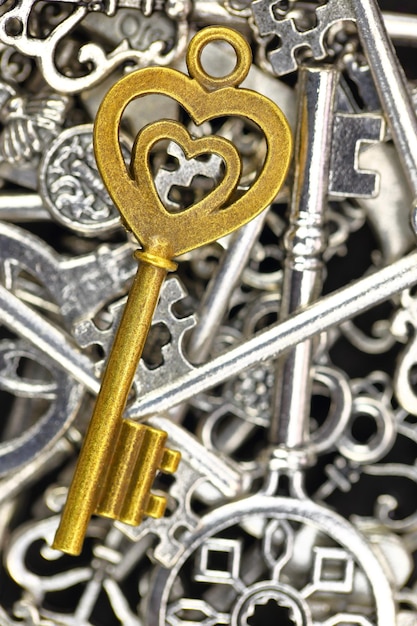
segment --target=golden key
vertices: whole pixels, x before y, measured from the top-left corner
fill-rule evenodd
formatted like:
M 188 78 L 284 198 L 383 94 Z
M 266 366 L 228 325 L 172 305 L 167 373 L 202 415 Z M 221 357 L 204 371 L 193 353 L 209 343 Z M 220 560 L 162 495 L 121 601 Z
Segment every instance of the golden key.
M 258 93 L 238 87 L 248 73 L 252 59 L 249 45 L 238 32 L 224 27 L 210 27 L 199 31 L 189 44 L 187 55 L 188 76 L 171 68 L 147 68 L 128 74 L 113 86 L 103 100 L 95 121 L 94 146 L 98 168 L 111 197 L 121 214 L 123 222 L 139 241 L 142 250 L 135 252 L 139 265 L 110 354 L 94 409 L 53 545 L 57 549 L 75 555 L 80 553 L 91 516 L 97 514 L 134 525 L 139 524 L 145 514 L 158 518 L 164 514 L 165 498 L 150 492 L 157 471 L 175 472 L 181 454 L 165 447 L 166 433 L 123 417 L 123 413 L 154 313 L 162 284 L 168 272 L 177 269 L 173 258 L 224 236 L 251 220 L 274 200 L 286 176 L 291 154 L 291 135 L 287 121 L 276 105 Z M 126 167 L 119 141 L 119 127 L 123 111 L 132 100 L 149 94 L 161 94 L 173 98 L 185 109 L 197 125 L 220 116 L 239 116 L 254 122 L 264 134 L 267 149 L 262 169 L 250 189 L 242 195 L 234 194 L 241 175 L 241 159 L 234 145 L 224 138 L 213 136 L 193 139 L 183 125 L 171 120 L 161 120 L 144 127 L 138 134 L 132 152 L 130 171 Z M 166 210 L 156 191 L 149 163 L 149 155 L 153 145 L 162 140 L 174 141 L 181 146 L 187 159 L 208 153 L 218 154 L 224 162 L 224 175 L 219 185 L 208 195 L 180 213 L 171 213 Z M 201 52 L 208 43 L 220 40 L 227 41 L 236 53 L 236 65 L 228 75 L 218 78 L 207 74 L 201 63 Z

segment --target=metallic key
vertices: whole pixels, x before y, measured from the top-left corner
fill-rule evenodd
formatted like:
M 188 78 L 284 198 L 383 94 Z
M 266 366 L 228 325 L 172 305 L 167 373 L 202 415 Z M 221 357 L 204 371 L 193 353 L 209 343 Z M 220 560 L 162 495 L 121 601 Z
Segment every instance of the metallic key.
M 324 59 L 327 53 L 324 43 L 325 35 L 333 25 L 343 21 L 355 21 L 360 39 L 368 60 L 375 85 L 413 196 L 412 223 L 415 231 L 417 228 L 416 207 L 417 189 L 417 118 L 413 109 L 412 102 L 404 74 L 395 52 L 387 31 L 382 14 L 375 0 L 329 0 L 325 5 L 318 7 L 316 11 L 317 25 L 312 29 L 302 32 L 298 31 L 293 20 L 289 18 L 278 20 L 274 17 L 273 4 L 265 0 L 257 0 L 253 5 L 254 17 L 261 35 L 276 34 L 285 44 L 269 53 L 269 59 L 276 73 L 281 75 L 296 69 L 295 51 L 302 47 L 308 47 L 315 59 Z
M 280 319 L 286 319 L 296 311 L 305 307 L 320 295 L 323 279 L 323 266 L 322 254 L 326 247 L 325 228 L 325 212 L 328 189 L 333 120 L 338 73 L 335 68 L 301 68 L 299 75 L 299 85 L 301 96 L 299 100 L 299 120 L 297 130 L 295 153 L 296 164 L 290 215 L 290 224 L 284 240 L 286 251 L 280 313 Z M 285 442 L 285 447 L 297 449 L 305 443 L 312 388 L 311 368 L 314 344 L 311 339 L 297 345 L 283 357 L 277 361 L 275 395 L 275 406 L 270 431 L 271 442 L 275 444 Z
M 97 164 L 105 184 L 127 227 L 143 246 L 135 255 L 140 262 L 106 368 L 98 397 L 53 547 L 72 554 L 79 554 L 91 515 L 96 513 L 134 525 L 139 524 L 144 514 L 159 517 L 164 514 L 165 498 L 149 493 L 156 471 L 174 472 L 179 461 L 179 454 L 165 447 L 166 433 L 122 418 L 129 393 L 165 275 L 176 268 L 173 258 L 231 232 L 259 214 L 275 197 L 286 175 L 291 151 L 291 136 L 288 124 L 279 109 L 263 96 L 237 87 L 247 74 L 251 62 L 250 47 L 238 33 L 225 28 L 211 28 L 199 31 L 188 48 L 187 63 L 191 78 L 168 68 L 149 68 L 126 76 L 108 92 L 97 115 L 94 134 Z M 122 114 L 129 101 L 149 93 L 160 93 L 175 99 L 188 110 L 197 125 L 221 114 L 245 117 L 256 123 L 264 133 L 268 149 L 263 168 L 254 184 L 244 195 L 230 201 L 241 176 L 241 160 L 236 148 L 226 139 L 211 136 L 193 140 L 184 127 L 175 121 L 164 120 L 148 125 L 138 134 L 132 154 L 131 175 L 127 170 L 119 142 L 119 125 Z M 225 172 L 222 181 L 209 195 L 181 213 L 168 213 L 156 192 L 148 160 L 150 151 L 158 141 L 172 139 L 180 144 L 188 158 L 204 153 L 215 153 L 223 159 Z M 226 77 L 214 78 L 207 74 L 201 64 L 201 52 L 208 43 L 219 39 L 227 41 L 235 50 L 237 61 L 235 68 Z
M 359 35 L 368 60 L 378 94 L 392 134 L 413 198 L 411 219 L 414 230 L 417 230 L 416 206 L 417 202 L 417 117 L 414 110 L 412 100 L 403 70 L 399 62 L 385 26 L 381 12 L 375 0 L 351 0 Z

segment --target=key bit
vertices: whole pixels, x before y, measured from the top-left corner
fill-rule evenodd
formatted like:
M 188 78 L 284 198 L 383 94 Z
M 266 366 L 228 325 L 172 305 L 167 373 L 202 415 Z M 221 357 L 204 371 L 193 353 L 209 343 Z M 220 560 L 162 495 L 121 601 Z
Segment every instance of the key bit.
M 114 454 L 109 472 L 104 482 L 95 513 L 132 525 L 139 525 L 145 515 L 155 518 L 163 517 L 166 506 L 166 497 L 150 493 L 153 481 L 158 470 L 167 474 L 174 473 L 178 466 L 181 456 L 179 452 L 163 447 L 167 437 L 165 432 L 133 421 L 129 419 L 124 419 L 122 425 L 117 448 Z
M 165 447 L 166 433 L 122 417 L 165 276 L 176 268 L 173 258 L 226 235 L 251 220 L 274 200 L 287 173 L 291 152 L 291 136 L 288 123 L 276 105 L 260 94 L 238 87 L 249 71 L 251 60 L 250 47 L 240 34 L 228 28 L 212 27 L 200 31 L 191 42 L 186 56 L 190 77 L 169 68 L 146 68 L 125 76 L 111 88 L 101 104 L 95 123 L 94 144 L 98 168 L 111 197 L 121 214 L 122 221 L 140 242 L 142 249 L 134 253 L 139 265 L 109 357 L 98 396 L 54 542 L 53 548 L 79 555 L 91 515 L 98 514 L 134 525 L 138 525 L 144 515 L 159 517 L 164 513 L 165 499 L 150 492 L 156 471 L 175 472 L 180 454 Z M 131 100 L 152 93 L 158 93 L 173 98 L 186 109 L 195 123 L 199 124 L 219 116 L 238 115 L 254 122 L 264 134 L 267 150 L 262 169 L 251 188 L 242 195 L 235 193 L 241 174 L 241 161 L 238 151 L 230 141 L 216 136 L 193 139 L 183 125 L 171 120 L 161 120 L 145 126 L 139 133 L 132 151 L 130 171 L 126 167 L 119 141 L 119 130 L 122 113 Z M 203 154 L 217 154 L 224 162 L 224 173 L 221 181 L 208 195 L 181 212 L 168 212 L 156 190 L 149 162 L 149 155 L 153 145 L 162 140 L 176 141 L 188 159 Z M 201 52 L 209 42 L 224 39 L 236 52 L 236 67 L 225 77 L 211 77 L 201 65 Z

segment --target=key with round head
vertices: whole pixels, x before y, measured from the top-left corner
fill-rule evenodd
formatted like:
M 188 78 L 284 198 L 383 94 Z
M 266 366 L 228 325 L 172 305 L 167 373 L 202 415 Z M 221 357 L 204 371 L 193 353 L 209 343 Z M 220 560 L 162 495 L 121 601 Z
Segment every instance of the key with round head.
M 274 200 L 286 176 L 291 154 L 291 135 L 288 123 L 276 105 L 260 94 L 239 87 L 251 67 L 250 47 L 241 35 L 229 28 L 211 27 L 196 33 L 187 50 L 187 63 L 190 76 L 169 68 L 146 68 L 125 76 L 111 88 L 101 104 L 95 123 L 94 140 L 97 165 L 111 197 L 120 212 L 124 224 L 135 235 L 142 248 L 135 253 L 139 265 L 109 357 L 98 396 L 55 538 L 53 547 L 71 554 L 80 553 L 90 517 L 95 513 L 137 526 L 144 515 L 163 516 L 165 499 L 150 492 L 157 471 L 174 472 L 179 462 L 179 453 L 165 447 L 166 433 L 122 417 L 165 276 L 176 268 L 174 258 L 226 235 L 254 218 Z M 174 98 L 197 124 L 222 116 L 240 116 L 256 124 L 264 135 L 267 149 L 262 168 L 253 184 L 243 195 L 236 192 L 241 173 L 240 156 L 233 144 L 222 137 L 212 136 L 193 139 L 183 125 L 171 120 L 161 120 L 144 127 L 139 133 L 133 148 L 130 170 L 126 167 L 119 141 L 120 122 L 124 109 L 133 99 L 155 93 Z M 156 190 L 149 162 L 150 151 L 161 140 L 176 141 L 188 159 L 207 153 L 220 155 L 224 165 L 224 175 L 218 186 L 198 202 L 180 212 L 169 212 L 162 203 Z M 201 60 L 202 51 L 209 42 L 224 40 L 236 51 L 235 68 L 224 77 L 213 77 L 204 70 Z

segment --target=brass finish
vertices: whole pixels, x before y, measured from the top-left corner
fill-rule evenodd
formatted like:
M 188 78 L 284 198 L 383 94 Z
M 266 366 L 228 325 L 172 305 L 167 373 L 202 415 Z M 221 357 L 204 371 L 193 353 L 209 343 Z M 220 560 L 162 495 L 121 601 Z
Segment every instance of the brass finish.
M 125 421 L 121 418 L 146 339 L 159 295 L 160 288 L 168 270 L 142 261 L 139 265 L 108 360 L 92 416 L 78 461 L 58 530 L 52 547 L 76 556 L 81 551 L 85 533 L 91 516 L 96 510 L 110 479 L 106 474 L 114 472 L 113 490 L 118 484 L 120 491 L 125 492 L 125 486 L 115 472 L 113 465 L 118 455 L 119 446 L 124 447 L 123 439 L 126 432 L 122 427 Z M 139 509 L 144 503 L 139 503 Z
M 174 257 L 224 236 L 252 219 L 274 200 L 286 175 L 291 155 L 291 136 L 288 124 L 278 107 L 262 95 L 237 87 L 247 74 L 251 63 L 250 48 L 241 35 L 227 28 L 210 27 L 199 32 L 189 44 L 187 62 L 191 78 L 170 68 L 147 68 L 128 74 L 112 87 L 102 102 L 95 121 L 94 141 L 97 164 L 104 182 L 127 227 L 132 231 L 143 248 L 135 254 L 140 262 L 108 361 L 90 424 L 80 455 L 53 547 L 71 554 L 79 554 L 91 515 L 95 513 L 131 524 L 139 524 L 143 515 L 162 516 L 165 508 L 165 498 L 150 493 L 156 471 L 175 472 L 180 454 L 165 447 L 166 433 L 122 418 L 129 393 L 150 326 L 162 284 L 167 272 L 175 269 Z M 221 116 L 232 115 L 246 118 L 257 124 L 266 137 L 267 151 L 262 170 L 250 189 L 244 195 L 233 198 L 241 173 L 241 160 L 236 148 L 227 139 L 211 136 L 193 140 L 185 128 L 175 121 L 163 120 L 148 125 L 139 132 L 132 153 L 130 173 L 126 167 L 119 143 L 119 127 L 123 111 L 132 99 L 156 92 L 172 97 L 187 110 L 196 124 Z M 203 199 L 180 213 L 171 213 L 166 210 L 156 191 L 149 164 L 149 152 L 162 139 L 176 141 L 189 159 L 203 153 L 216 153 L 224 161 L 224 175 L 220 184 Z M 220 78 L 210 77 L 201 66 L 201 52 L 206 44 L 215 40 L 226 40 L 234 49 L 238 60 L 230 75 Z
M 125 419 L 122 424 L 118 445 L 112 460 L 111 468 L 102 489 L 99 501 L 95 512 L 103 516 L 119 520 L 130 525 L 138 525 L 142 520 L 143 516 L 160 517 L 164 514 L 166 503 L 166 497 L 151 494 L 150 490 L 157 471 L 161 471 L 165 473 L 174 473 L 177 469 L 181 453 L 164 448 L 164 444 L 167 437 L 165 432 Z
M 104 182 L 114 203 L 119 209 L 128 228 L 133 232 L 144 248 L 162 256 L 167 254 L 174 257 L 222 237 L 251 220 L 275 199 L 287 173 L 291 151 L 291 132 L 285 117 L 276 105 L 267 98 L 253 91 L 237 87 L 236 79 L 245 76 L 250 66 L 251 59 L 249 46 L 242 36 L 231 29 L 220 27 L 210 27 L 200 31 L 190 43 L 187 60 L 190 73 L 194 72 L 195 78 L 191 78 L 173 69 L 161 67 L 143 69 L 125 76 L 113 86 L 105 97 L 98 112 L 95 124 L 95 143 L 97 163 Z M 197 125 L 220 116 L 239 116 L 252 121 L 260 128 L 266 140 L 267 152 L 263 166 L 256 181 L 244 195 L 227 204 L 227 197 L 220 206 L 218 196 L 213 202 L 211 194 L 182 213 L 169 213 L 164 207 L 156 191 L 143 150 L 149 153 L 150 147 L 140 135 L 157 135 L 160 121 L 151 125 L 152 131 L 146 127 L 139 133 L 132 157 L 131 173 L 126 166 L 118 139 L 118 130 L 123 111 L 132 100 L 150 94 L 160 94 L 173 98 L 188 112 Z M 200 56 L 204 45 L 214 40 L 226 40 L 238 51 L 238 62 L 234 71 L 222 79 L 211 77 L 201 69 Z M 215 137 L 208 137 L 203 149 L 218 153 L 219 147 L 209 142 Z M 233 173 L 234 165 L 225 163 L 225 167 Z

